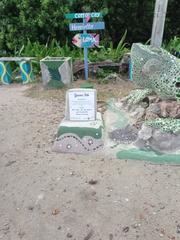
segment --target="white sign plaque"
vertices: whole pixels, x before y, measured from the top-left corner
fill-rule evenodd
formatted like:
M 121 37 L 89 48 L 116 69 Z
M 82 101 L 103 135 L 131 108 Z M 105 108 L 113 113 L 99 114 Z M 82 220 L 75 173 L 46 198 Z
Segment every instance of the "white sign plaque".
M 71 91 L 70 89 L 67 95 L 68 99 L 68 110 L 69 120 L 72 121 L 92 121 L 96 120 L 96 90 L 92 89 L 72 89 Z

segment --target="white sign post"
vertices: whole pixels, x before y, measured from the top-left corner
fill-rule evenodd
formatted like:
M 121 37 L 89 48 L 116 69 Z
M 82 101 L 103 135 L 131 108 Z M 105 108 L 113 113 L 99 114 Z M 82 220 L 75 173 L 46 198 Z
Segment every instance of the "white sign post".
M 97 95 L 96 90 L 92 89 L 72 89 L 67 92 L 67 97 L 66 116 L 66 120 L 75 121 L 95 121 L 96 119 L 97 105 L 96 100 L 97 102 Z

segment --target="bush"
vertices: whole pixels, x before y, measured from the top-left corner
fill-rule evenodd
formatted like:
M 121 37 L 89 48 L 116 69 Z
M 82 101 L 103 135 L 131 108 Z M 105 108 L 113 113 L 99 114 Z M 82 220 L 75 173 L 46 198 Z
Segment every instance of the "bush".
M 27 40 L 29 39 L 31 43 L 37 42 L 41 45 L 48 45 L 55 39 L 60 42 L 61 46 L 71 42 L 72 37 L 75 33 L 69 32 L 68 25 L 69 21 L 65 19 L 64 14 L 70 12 L 95 11 L 101 11 L 105 14 L 104 18 L 106 25 L 105 31 L 100 31 L 104 46 L 107 49 L 111 40 L 113 46 L 116 47 L 126 28 L 128 33 L 126 38 L 129 43 L 138 42 L 144 42 L 151 37 L 151 33 L 155 0 L 104 0 L 100 1 L 94 0 L 32 0 L 0 0 L 0 51 L 1 55 L 12 54 L 26 44 Z M 169 0 L 165 31 L 165 39 L 168 40 L 173 36 L 179 36 L 180 32 L 180 26 L 178 18 L 180 15 L 179 0 Z M 103 53 L 105 49 L 101 49 L 101 53 Z

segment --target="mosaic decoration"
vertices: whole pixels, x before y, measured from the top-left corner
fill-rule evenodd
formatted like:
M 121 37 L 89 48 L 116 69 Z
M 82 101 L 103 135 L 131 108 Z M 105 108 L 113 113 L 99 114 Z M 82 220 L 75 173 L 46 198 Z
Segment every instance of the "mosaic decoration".
M 43 59 L 40 62 L 42 74 L 42 78 L 44 86 L 46 86 L 50 88 L 61 88 L 65 86 L 66 85 L 71 83 L 73 79 L 72 68 L 72 60 L 71 58 L 55 57 L 47 57 Z
M 138 136 L 138 130 L 134 127 L 128 124 L 126 127 L 118 129 L 116 129 L 113 131 L 109 133 L 109 138 L 118 143 L 126 144 L 130 144 L 136 141 Z
M 131 160 L 148 161 L 155 163 L 166 164 L 176 164 L 180 165 L 180 147 L 179 143 L 180 129 L 180 119 L 161 119 L 157 120 L 156 126 L 153 124 L 153 128 L 149 127 L 151 130 L 151 132 L 145 131 L 140 135 L 140 129 L 136 129 L 132 124 L 131 119 L 127 112 L 123 111 L 122 105 L 112 103 L 108 105 L 108 109 L 105 116 L 106 128 L 112 130 L 106 134 L 107 138 L 105 142 L 106 149 L 107 154 L 111 153 L 113 154 L 115 153 L 117 158 L 123 160 L 127 159 Z M 154 123 L 156 119 L 148 123 Z M 165 131 L 161 133 L 162 132 L 158 130 L 163 130 L 163 127 Z M 144 136 L 144 141 L 142 136 Z M 159 124 L 163 122 L 163 124 Z
M 180 100 L 180 76 L 177 80 L 176 85 L 176 97 L 179 102 Z
M 138 43 L 132 44 L 131 54 L 133 78 L 133 80 L 138 86 L 143 88 L 150 89 L 156 93 L 156 94 L 162 98 L 171 99 L 175 99 L 177 91 L 176 84 L 180 75 L 180 60 L 165 50 L 159 48 L 155 48 L 151 46 L 145 45 Z
M 151 89 L 139 89 L 135 90 L 131 91 L 131 92 L 124 100 L 129 104 L 136 104 L 140 103 L 144 99 L 153 92 Z
M 54 143 L 54 151 L 66 153 L 79 153 L 84 154 L 94 152 L 103 148 L 104 143 L 103 138 L 103 134 L 104 128 L 102 118 L 100 113 L 97 113 L 97 120 L 93 121 L 87 121 L 85 122 L 64 120 L 61 122 L 58 130 L 57 137 Z
M 164 118 L 157 118 L 153 120 L 146 121 L 145 124 L 154 128 L 160 129 L 162 132 L 179 133 L 180 133 L 180 119 Z

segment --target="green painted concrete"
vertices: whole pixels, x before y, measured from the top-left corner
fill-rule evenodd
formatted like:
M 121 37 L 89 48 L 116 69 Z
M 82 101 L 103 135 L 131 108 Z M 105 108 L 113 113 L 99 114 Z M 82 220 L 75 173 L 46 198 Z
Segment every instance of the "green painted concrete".
M 134 149 L 123 150 L 118 152 L 117 154 L 117 158 L 120 159 L 137 160 L 149 161 L 154 163 L 165 164 L 163 163 L 174 164 L 180 164 L 180 154 L 162 154 L 157 152 L 151 151 L 146 151 L 140 150 L 133 148 Z
M 58 131 L 58 137 L 64 134 L 68 134 L 67 133 L 71 134 L 75 134 L 82 139 L 83 137 L 87 136 L 94 137 L 92 138 L 98 139 L 102 138 L 102 134 L 103 128 L 102 126 L 96 129 L 97 128 L 90 128 L 74 127 L 69 127 L 61 126 Z

